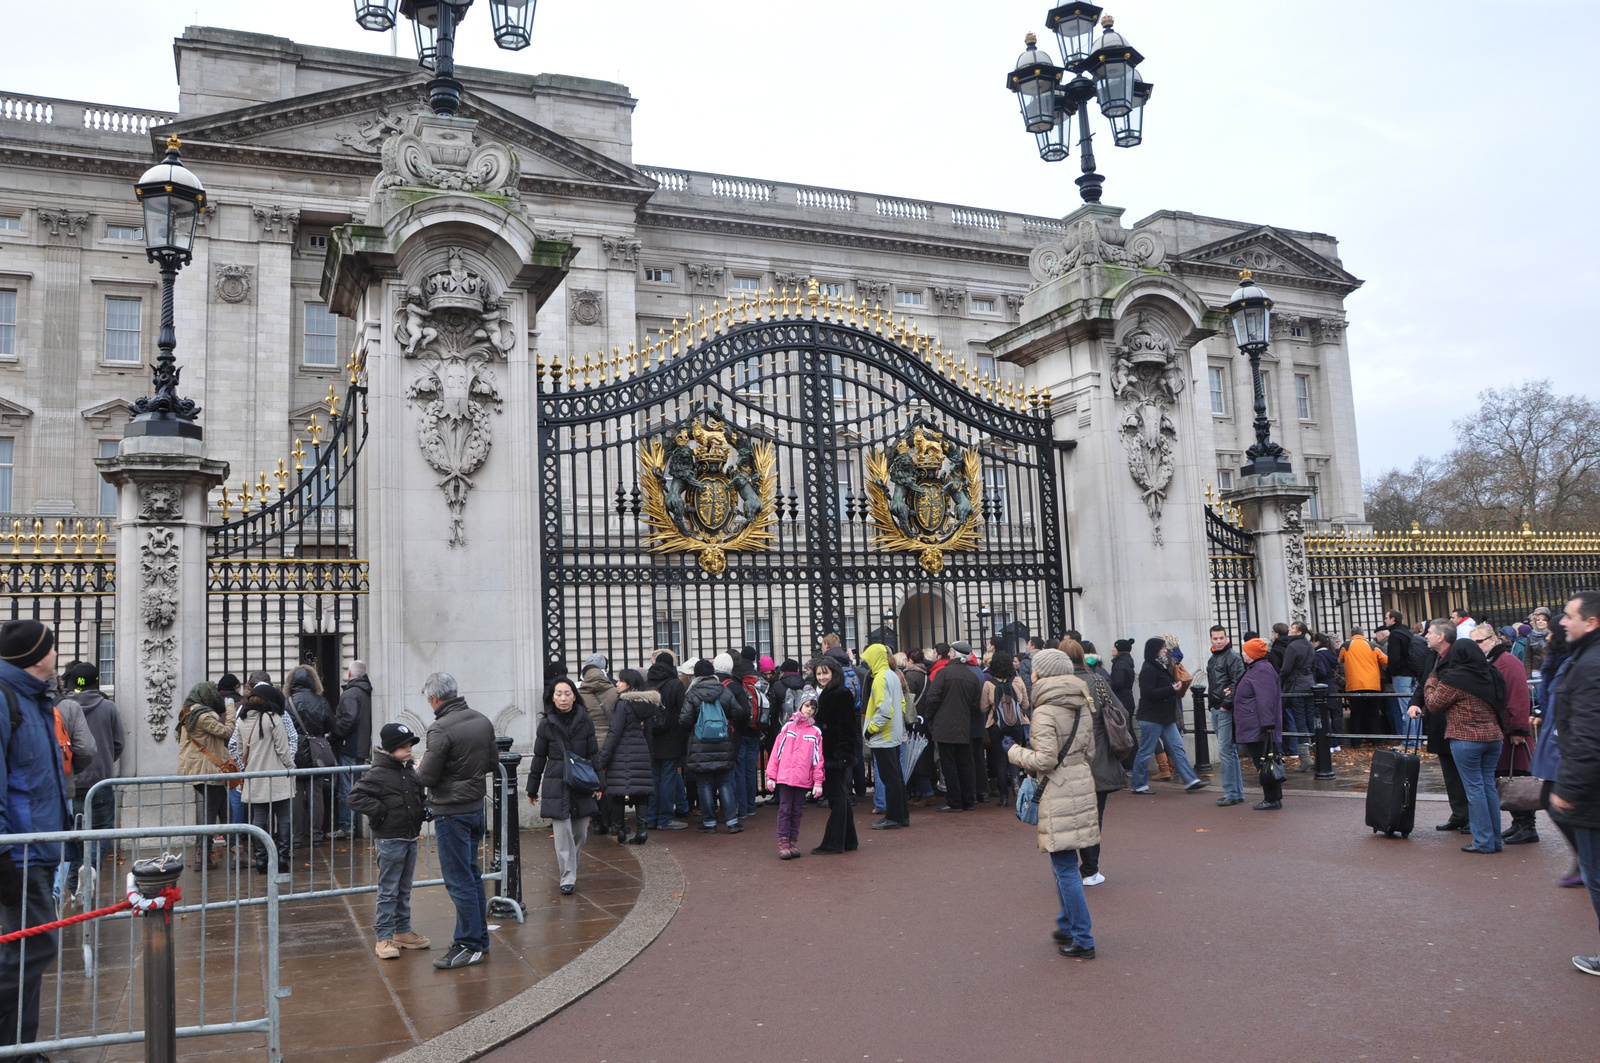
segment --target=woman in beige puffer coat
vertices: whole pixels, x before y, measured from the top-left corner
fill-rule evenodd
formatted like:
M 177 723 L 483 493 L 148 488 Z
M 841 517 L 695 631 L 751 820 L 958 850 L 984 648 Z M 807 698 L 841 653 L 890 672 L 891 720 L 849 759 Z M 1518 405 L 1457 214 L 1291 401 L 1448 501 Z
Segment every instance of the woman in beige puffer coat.
M 1062 955 L 1077 959 L 1094 959 L 1095 950 L 1088 904 L 1079 871 L 1078 850 L 1100 843 L 1095 787 L 1091 766 L 1094 744 L 1094 731 L 1087 687 L 1074 673 L 1072 661 L 1058 650 L 1046 649 L 1034 653 L 1031 727 L 1028 746 L 1004 740 L 1009 761 L 1035 775 L 1043 789 L 1039 802 L 1038 846 L 1050 856 L 1062 907 L 1053 936 Z

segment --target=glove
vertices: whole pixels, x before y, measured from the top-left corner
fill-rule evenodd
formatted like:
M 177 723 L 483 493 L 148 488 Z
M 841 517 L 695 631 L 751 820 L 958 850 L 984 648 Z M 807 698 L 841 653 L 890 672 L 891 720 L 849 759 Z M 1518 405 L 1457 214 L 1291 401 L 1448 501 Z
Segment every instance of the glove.
M 1014 739 L 1009 736 L 1003 736 L 1001 743 L 1002 750 L 1009 752 L 1012 747 L 1016 745 Z
M 820 787 L 814 787 L 811 792 L 812 799 L 820 799 L 822 791 Z
M 431 822 L 434 818 L 434 814 L 431 807 L 425 807 L 423 817 L 424 822 Z
M 9 906 L 21 906 L 24 888 L 24 880 L 21 872 L 16 866 L 10 853 L 0 854 L 0 903 Z

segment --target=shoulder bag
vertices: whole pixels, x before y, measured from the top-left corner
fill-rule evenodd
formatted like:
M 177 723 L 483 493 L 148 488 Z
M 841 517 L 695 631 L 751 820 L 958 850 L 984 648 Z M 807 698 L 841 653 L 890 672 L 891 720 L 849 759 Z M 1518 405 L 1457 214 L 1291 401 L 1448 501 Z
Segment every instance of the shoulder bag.
M 565 785 L 570 789 L 586 795 L 591 795 L 602 789 L 602 783 L 598 773 L 590 762 L 575 755 L 568 749 L 564 737 L 556 736 L 565 760 Z
M 1028 824 L 1037 825 L 1038 821 L 1039 804 L 1049 780 L 1047 775 L 1040 780 L 1030 775 L 1019 785 L 1016 807 L 1016 813 L 1019 819 Z M 1061 749 L 1052 772 L 1062 764 L 1075 739 L 1084 712 L 1080 709 L 1076 714 L 1068 739 Z
M 1272 729 L 1268 728 L 1269 737 L 1265 741 L 1267 750 L 1263 758 L 1259 774 L 1259 780 L 1264 787 L 1270 784 L 1283 784 L 1287 778 L 1286 768 L 1281 747 Z
M 200 743 L 195 737 L 192 731 L 186 728 L 188 738 L 205 757 L 218 767 L 220 774 L 236 773 L 242 770 L 238 764 L 230 757 L 226 762 L 220 760 Z M 242 787 L 243 779 L 231 779 L 226 784 L 229 789 L 237 789 Z M 179 726 L 185 726 L 187 718 L 180 718 Z

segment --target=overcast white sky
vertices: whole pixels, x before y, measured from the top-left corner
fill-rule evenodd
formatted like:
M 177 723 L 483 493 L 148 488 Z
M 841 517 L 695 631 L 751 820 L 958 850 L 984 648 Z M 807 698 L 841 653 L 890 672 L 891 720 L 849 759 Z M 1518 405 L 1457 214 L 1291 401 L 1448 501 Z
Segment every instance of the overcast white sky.
M 1600 130 L 1591 65 L 1600 54 L 1600 4 L 1590 0 L 1529 0 L 1513 6 L 1476 0 L 1406 0 L 1377 6 L 1298 0 L 1201 3 L 1194 0 L 1130 0 L 1105 6 L 1146 59 L 1141 69 L 1157 86 L 1139 149 L 1098 151 L 1107 202 L 1127 208 L 1126 223 L 1164 208 L 1335 234 L 1345 266 L 1367 283 L 1346 302 L 1364 474 L 1448 450 L 1453 420 L 1474 410 L 1481 388 L 1549 376 L 1558 390 L 1600 395 L 1596 350 L 1596 161 Z M 1077 207 L 1075 163 L 1042 164 L 1003 83 L 1029 29 L 1044 33 L 1045 0 L 810 0 L 805 5 L 695 0 L 540 0 L 532 48 L 516 54 L 496 50 L 489 36 L 487 3 L 479 2 L 464 25 L 460 62 L 528 72 L 556 72 L 622 81 L 639 101 L 634 123 L 635 161 L 1058 215 Z M 278 34 L 306 43 L 387 52 L 390 38 L 358 29 L 348 0 L 80 1 L 65 8 L 10 0 L 0 90 L 161 109 L 177 107 L 171 40 L 192 23 Z M 415 55 L 404 33 L 399 54 Z

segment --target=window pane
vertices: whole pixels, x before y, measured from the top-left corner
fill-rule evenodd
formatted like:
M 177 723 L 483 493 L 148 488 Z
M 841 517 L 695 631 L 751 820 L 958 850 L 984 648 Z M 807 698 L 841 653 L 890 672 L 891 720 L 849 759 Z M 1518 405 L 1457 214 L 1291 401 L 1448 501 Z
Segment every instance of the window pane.
M 97 667 L 100 674 L 100 683 L 102 688 L 108 688 L 114 685 L 115 679 L 115 637 L 113 631 L 101 631 L 98 638 L 97 657 Z
M 9 513 L 13 511 L 13 500 L 12 496 L 14 455 L 14 439 L 0 439 L 0 512 Z
M 1311 408 L 1309 394 L 1309 377 L 1305 375 L 1296 375 L 1295 380 L 1297 409 L 1298 417 L 1303 420 L 1309 420 L 1311 416 Z
M 1004 468 L 985 466 L 984 471 L 984 498 L 992 504 L 989 519 L 1001 523 L 1009 522 L 1006 475 Z
M 1266 414 L 1270 419 L 1272 416 L 1272 391 L 1271 380 L 1269 371 L 1263 370 L 1261 373 L 1263 395 L 1265 402 Z
M 1213 367 L 1208 370 L 1209 376 L 1211 411 L 1215 414 L 1225 414 L 1225 373 L 1223 369 Z
M 736 290 L 742 290 L 756 292 L 761 291 L 761 283 L 759 278 L 734 276 L 732 287 Z
M 1320 520 L 1320 474 L 1307 474 L 1307 484 L 1311 493 L 1306 506 L 1306 514 L 1309 519 Z
M 853 617 L 845 617 L 843 623 L 843 628 L 842 636 L 845 647 L 855 649 L 859 649 L 857 637 L 857 620 Z
M 654 624 L 655 634 L 655 643 L 658 648 L 673 650 L 681 662 L 683 656 L 681 621 L 670 619 L 657 619 Z
M 113 515 L 117 512 L 118 490 L 115 485 L 102 480 L 100 486 L 99 513 L 105 515 Z M 100 441 L 99 446 L 99 456 L 103 458 L 118 456 L 118 443 L 110 441 Z
M 105 360 L 109 362 L 122 362 L 137 363 L 141 360 L 140 339 L 142 300 L 135 298 L 107 297 L 105 315 Z
M 17 293 L 13 291 L 0 291 L 0 355 L 15 355 L 15 332 L 17 309 Z
M 836 460 L 836 486 L 838 497 L 839 515 L 841 520 L 845 520 L 845 507 L 847 495 L 851 484 L 850 465 L 849 460 Z
M 993 354 L 975 354 L 976 367 L 980 376 L 993 380 L 997 380 L 996 358 Z
M 337 316 L 330 313 L 324 304 L 305 303 L 304 361 L 307 366 L 337 366 Z
M 1227 491 L 1232 489 L 1232 472 L 1229 470 L 1219 470 L 1218 475 L 1218 485 L 1221 490 Z
M 823 297 L 830 298 L 843 298 L 845 294 L 845 286 L 841 283 L 825 283 L 820 285 L 821 293 Z
M 0 215 L 0 230 L 11 230 L 16 231 L 21 229 L 20 216 Z
M 972 299 L 972 309 L 976 312 L 984 312 L 986 313 L 994 311 L 994 301 L 987 299 Z
M 922 293 L 918 291 L 901 291 L 896 293 L 896 302 L 900 305 L 921 305 L 923 301 Z
M 109 239 L 118 240 L 143 240 L 144 232 L 142 227 L 113 225 L 108 227 L 107 235 Z

